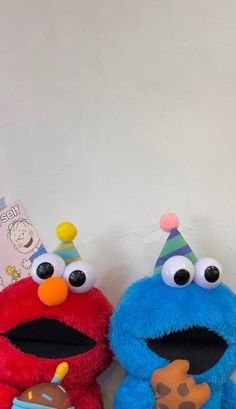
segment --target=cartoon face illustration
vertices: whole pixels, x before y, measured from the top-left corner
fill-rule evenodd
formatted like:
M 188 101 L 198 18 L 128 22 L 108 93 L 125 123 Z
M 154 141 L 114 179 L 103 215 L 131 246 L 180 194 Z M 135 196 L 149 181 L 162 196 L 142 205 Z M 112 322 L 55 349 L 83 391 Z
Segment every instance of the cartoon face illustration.
M 178 360 L 187 360 L 189 364 L 189 373 L 198 383 L 205 382 L 210 386 L 212 395 L 210 400 L 203 408 L 221 408 L 221 401 L 223 397 L 223 386 L 236 368 L 236 298 L 232 291 L 222 283 L 223 269 L 217 260 L 207 257 L 197 260 L 192 251 L 178 230 L 176 224 L 170 228 L 170 234 L 157 262 L 154 275 L 142 279 L 132 285 L 123 296 L 116 310 L 113 315 L 110 335 L 112 348 L 123 366 L 129 372 L 127 377 L 117 394 L 115 407 L 127 407 L 128 402 L 131 407 L 153 408 L 155 398 L 150 386 L 151 375 L 158 369 L 166 367 L 169 363 Z M 134 386 L 138 391 L 135 396 L 131 394 Z M 141 401 L 147 403 L 142 406 Z
M 57 365 L 66 360 L 71 368 L 64 384 L 71 398 L 74 408 L 86 408 L 97 409 L 101 407 L 100 389 L 96 382 L 96 376 L 108 366 L 111 360 L 111 356 L 107 339 L 109 320 L 112 311 L 112 307 L 100 290 L 94 287 L 96 276 L 94 268 L 89 264 L 81 260 L 72 240 L 76 236 L 67 233 L 67 229 L 74 231 L 69 223 L 63 223 L 59 235 L 61 242 L 54 253 L 45 253 L 35 259 L 31 268 L 31 277 L 23 279 L 13 284 L 1 292 L 0 297 L 1 318 L 0 325 L 0 392 L 1 402 L 6 404 L 9 394 L 9 388 L 13 388 L 12 394 L 15 398 L 34 384 L 49 382 Z M 2 391 L 3 385 L 7 385 L 7 389 Z
M 40 239 L 37 233 L 32 225 L 28 220 L 24 219 L 19 219 L 12 223 L 9 227 L 8 232 L 8 236 L 10 240 L 16 249 L 22 253 L 27 253 L 31 252 L 36 248 L 40 241 Z

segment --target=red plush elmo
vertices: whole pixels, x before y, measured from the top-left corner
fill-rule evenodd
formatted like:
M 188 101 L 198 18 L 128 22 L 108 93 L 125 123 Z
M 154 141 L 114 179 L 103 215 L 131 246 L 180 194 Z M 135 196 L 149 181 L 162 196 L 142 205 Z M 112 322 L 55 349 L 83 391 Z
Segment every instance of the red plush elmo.
M 65 222 L 58 226 L 57 233 L 61 243 L 53 254 L 46 253 L 35 259 L 32 268 L 32 276 L 17 282 L 0 293 L 0 409 L 11 409 L 13 398 L 18 396 L 28 388 L 38 383 L 49 382 L 52 377 L 56 366 L 66 360 L 71 368 L 64 384 L 76 409 L 100 409 L 102 405 L 100 389 L 95 378 L 109 365 L 111 358 L 107 338 L 109 321 L 112 311 L 112 307 L 102 293 L 93 286 L 95 282 L 95 273 L 92 266 L 82 261 L 72 241 L 77 233 L 76 229 L 72 224 Z

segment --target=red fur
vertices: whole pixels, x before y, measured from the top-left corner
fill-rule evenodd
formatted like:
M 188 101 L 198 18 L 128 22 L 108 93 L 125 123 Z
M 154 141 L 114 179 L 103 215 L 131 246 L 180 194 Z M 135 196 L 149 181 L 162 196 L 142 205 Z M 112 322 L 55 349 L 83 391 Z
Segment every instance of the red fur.
M 38 287 L 31 278 L 27 278 L 12 285 L 0 293 L 0 334 L 4 333 L 20 324 L 40 318 L 47 318 L 56 319 L 84 333 L 94 339 L 97 344 L 92 350 L 80 355 L 66 359 L 69 364 L 70 370 L 63 384 L 72 397 L 72 402 L 76 409 L 102 409 L 100 390 L 95 381 L 96 377 L 109 365 L 111 358 L 107 339 L 109 320 L 112 311 L 112 307 L 101 292 L 95 288 L 84 294 L 77 294 L 70 292 L 65 302 L 59 306 L 48 307 L 39 300 L 37 293 Z M 0 401 L 1 409 L 10 409 L 11 405 L 8 401 L 29 387 L 42 382 L 50 382 L 56 367 L 63 360 L 39 358 L 22 352 L 11 344 L 6 337 L 0 335 Z
M 11 406 L 13 400 L 19 393 L 19 391 L 14 388 L 10 387 L 11 386 L 5 385 L 0 383 L 0 397 L 1 409 L 9 409 Z

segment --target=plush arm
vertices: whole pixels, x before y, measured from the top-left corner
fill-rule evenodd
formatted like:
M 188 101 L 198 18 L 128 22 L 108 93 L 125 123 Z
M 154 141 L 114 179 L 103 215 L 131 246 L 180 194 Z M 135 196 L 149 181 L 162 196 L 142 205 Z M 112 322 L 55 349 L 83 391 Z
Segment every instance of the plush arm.
M 225 384 L 223 392 L 222 405 L 222 409 L 236 409 L 236 384 L 234 381 L 230 380 Z
M 13 401 L 13 399 L 19 395 L 19 391 L 7 385 L 0 383 L 0 405 L 1 409 L 11 409 Z
M 151 387 L 147 381 L 137 380 L 131 377 L 127 376 L 124 381 L 119 388 L 115 396 L 114 405 L 114 409 L 153 409 L 155 401 L 154 394 Z

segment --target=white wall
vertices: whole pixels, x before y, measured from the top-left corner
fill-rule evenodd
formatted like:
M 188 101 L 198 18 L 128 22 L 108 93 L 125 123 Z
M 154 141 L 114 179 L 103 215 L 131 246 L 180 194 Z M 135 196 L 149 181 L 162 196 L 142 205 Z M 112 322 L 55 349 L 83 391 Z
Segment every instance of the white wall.
M 236 160 L 236 2 L 232 0 L 85 0 L 0 0 L 0 195 L 4 194 L 9 202 L 19 198 L 23 201 L 49 249 L 53 249 L 56 244 L 54 229 L 59 220 L 68 219 L 76 222 L 81 230 L 77 243 L 84 259 L 94 263 L 99 273 L 98 284 L 115 304 L 129 283 L 151 271 L 166 237 L 158 228 L 159 215 L 168 210 L 176 211 L 181 220 L 181 230 L 198 256 L 211 255 L 220 259 L 226 271 L 226 280 L 236 290 L 235 264 L 236 260 L 236 193 L 235 182 Z M 106 407 L 110 405 L 110 392 L 118 382 L 120 369 L 115 365 L 102 380 L 106 394 Z

